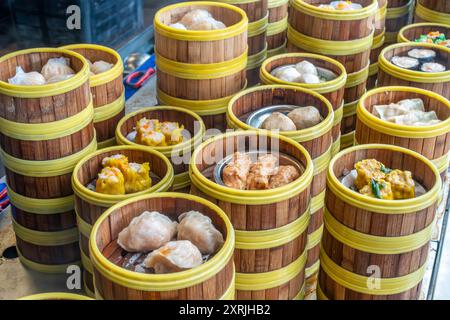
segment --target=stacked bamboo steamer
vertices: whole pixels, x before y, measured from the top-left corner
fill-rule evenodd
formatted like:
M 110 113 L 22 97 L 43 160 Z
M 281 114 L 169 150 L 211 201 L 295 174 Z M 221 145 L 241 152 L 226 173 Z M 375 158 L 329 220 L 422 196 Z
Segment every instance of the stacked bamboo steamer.
M 105 148 L 90 154 L 79 161 L 73 171 L 72 180 L 72 185 L 75 195 L 75 210 L 79 236 L 79 248 L 81 257 L 81 261 L 84 269 L 84 287 L 91 297 L 95 291 L 93 279 L 94 269 L 90 260 L 89 241 L 93 225 L 108 208 L 122 201 L 145 194 L 167 191 L 171 188 L 174 176 L 173 172 L 173 168 L 168 158 L 158 151 L 140 146 L 124 145 L 126 146 L 116 146 Z M 152 186 L 142 191 L 130 194 L 118 195 L 113 195 L 100 193 L 90 190 L 87 186 L 96 179 L 98 174 L 102 168 L 102 160 L 106 157 L 111 156 L 116 154 L 122 154 L 128 158 L 130 162 L 142 163 L 147 162 L 149 163 L 152 176 Z
M 386 44 L 391 44 L 396 42 L 397 37 L 399 30 L 410 23 L 412 13 L 414 9 L 415 0 L 388 0 L 388 3 L 386 19 L 386 29 L 385 40 Z
M 121 202 L 107 210 L 98 220 L 93 228 L 89 246 L 95 279 L 96 298 L 108 300 L 228 300 L 235 300 L 235 276 L 233 258 L 235 239 L 234 231 L 229 219 L 222 209 L 206 200 L 189 194 L 164 192 L 135 197 Z M 148 274 L 131 271 L 116 264 L 120 257 L 121 249 L 115 240 L 119 232 L 129 225 L 132 219 L 146 210 L 161 212 L 174 220 L 178 220 L 178 216 L 189 210 L 196 210 L 209 217 L 218 231 L 222 233 L 224 241 L 221 249 L 212 256 L 209 260 L 197 267 L 183 271 L 166 274 Z
M 41 272 L 52 273 L 65 273 L 68 266 L 78 264 L 80 260 L 74 205 L 74 199 L 70 181 L 73 168 L 80 159 L 96 150 L 97 145 L 93 123 L 93 105 L 89 87 L 89 66 L 81 55 L 65 49 L 40 48 L 14 52 L 0 58 L 0 155 L 6 170 L 9 197 L 13 206 L 13 225 L 16 235 L 18 252 L 21 262 L 28 267 Z M 27 72 L 34 70 L 40 71 L 49 58 L 64 57 L 70 59 L 70 66 L 77 73 L 69 79 L 55 83 L 37 86 L 24 86 L 8 84 L 7 80 L 15 75 L 17 65 Z
M 332 105 L 334 114 L 332 133 L 332 140 L 331 155 L 334 156 L 340 149 L 341 126 L 341 122 L 343 115 L 344 93 L 344 88 L 347 78 L 347 74 L 343 65 L 337 61 L 328 57 L 320 55 L 308 53 L 289 53 L 275 56 L 266 60 L 261 67 L 260 74 L 262 84 L 276 84 L 296 86 L 312 90 L 322 95 L 329 100 Z M 295 64 L 305 60 L 311 62 L 317 67 L 332 71 L 336 75 L 335 79 L 317 84 L 311 84 L 288 82 L 279 79 L 271 74 L 274 69 L 281 66 Z
M 318 293 L 318 299 L 349 300 L 409 299 L 416 300 L 420 298 L 422 280 L 426 271 L 431 237 L 437 206 L 438 191 L 442 187 L 438 171 L 430 161 L 418 153 L 398 146 L 374 144 L 354 146 L 340 152 L 331 161 L 327 178 L 326 208 L 324 217 L 325 226 L 320 255 L 321 259 Z M 411 171 L 414 179 L 423 185 L 427 191 L 424 195 L 410 199 L 391 201 L 364 196 L 342 184 L 339 180 L 346 170 L 352 170 L 355 163 L 364 159 L 376 159 L 388 167 Z
M 227 214 L 235 230 L 236 236 L 234 260 L 236 269 L 236 298 L 246 300 L 259 300 L 263 299 L 282 300 L 303 299 L 305 268 L 307 257 L 307 231 L 310 218 L 310 196 L 313 167 L 311 159 L 306 149 L 292 139 L 269 132 L 245 131 L 235 131 L 213 137 L 195 149 L 190 164 L 191 192 L 216 204 Z M 296 161 L 304 168 L 301 176 L 290 184 L 275 189 L 263 190 L 245 190 L 231 189 L 214 181 L 211 170 L 225 157 L 237 151 L 244 152 L 274 150 L 287 156 L 285 161 Z
M 437 31 L 444 34 L 448 40 L 450 37 L 450 19 L 448 24 L 444 24 L 429 22 L 416 23 L 406 26 L 400 30 L 397 40 L 399 42 L 413 42 L 422 35 L 425 35 L 431 32 Z
M 115 129 L 119 120 L 125 115 L 125 98 L 123 80 L 123 64 L 120 55 L 113 49 L 103 46 L 91 44 L 77 44 L 66 46 L 62 48 L 74 51 L 93 62 L 101 60 L 113 64 L 112 68 L 100 74 L 90 75 L 90 84 L 94 108 L 94 125 L 99 149 L 111 146 L 116 144 L 115 135 Z
M 289 0 L 268 0 L 269 19 L 269 23 L 267 29 L 267 45 L 268 43 L 267 52 L 268 57 L 284 53 L 286 47 L 286 43 L 287 39 L 286 37 L 288 22 L 288 14 Z
M 214 128 L 224 131 L 225 127 L 225 114 L 227 105 L 231 97 L 246 86 L 247 51 L 248 53 L 247 36 L 248 20 L 244 11 L 228 3 L 198 1 L 200 2 L 184 2 L 165 7 L 156 13 L 154 21 L 155 37 L 155 50 L 157 71 L 157 93 L 158 99 L 162 105 L 176 106 L 183 107 L 195 112 L 202 117 L 207 129 Z M 168 26 L 171 24 L 177 22 L 187 13 L 195 9 L 206 9 L 218 20 L 223 22 L 228 28 L 218 30 L 206 31 L 179 30 Z
M 259 68 L 267 56 L 268 45 L 267 44 L 267 32 L 269 20 L 268 0 L 217 0 L 217 1 L 231 4 L 240 8 L 245 12 L 249 20 L 248 29 L 248 49 L 247 76 L 248 86 L 252 86 L 259 83 Z
M 378 10 L 375 19 L 375 28 L 373 41 L 371 49 L 370 58 L 369 74 L 368 77 L 366 87 L 367 90 L 374 88 L 376 83 L 378 68 L 378 57 L 383 47 L 385 40 L 385 34 L 386 30 L 385 26 L 388 0 L 378 0 Z
M 374 23 L 378 5 L 377 0 L 359 0 L 354 2 L 362 5 L 364 9 L 347 11 L 327 10 L 316 7 L 319 2 L 313 0 L 293 0 L 291 4 L 291 10 L 289 15 L 288 38 L 287 48 L 289 52 L 297 51 L 310 52 L 327 55 L 340 62 L 345 66 L 347 73 L 347 82 L 345 86 L 343 119 L 341 123 L 341 149 L 353 144 L 356 105 L 360 97 L 364 94 L 369 71 L 370 50 L 373 43 L 374 29 Z
M 447 0 L 418 0 L 416 4 L 414 22 L 430 22 L 446 24 L 450 24 L 450 2 Z
M 319 124 L 303 130 L 280 132 L 283 136 L 288 137 L 301 144 L 311 156 L 313 165 L 313 178 L 311 186 L 310 219 L 308 230 L 308 242 L 307 246 L 308 256 L 305 272 L 305 291 L 307 295 L 314 291 L 319 267 L 319 252 L 323 226 L 323 213 L 325 194 L 325 186 L 327 168 L 331 157 L 333 120 L 334 115 L 331 103 L 321 95 L 313 91 L 304 88 L 284 85 L 266 85 L 245 90 L 235 96 L 230 102 L 227 115 L 228 127 L 235 129 L 254 130 L 265 131 L 248 125 L 245 121 L 247 115 L 264 107 L 275 105 L 298 105 L 302 106 L 313 105 L 318 109 L 323 119 Z

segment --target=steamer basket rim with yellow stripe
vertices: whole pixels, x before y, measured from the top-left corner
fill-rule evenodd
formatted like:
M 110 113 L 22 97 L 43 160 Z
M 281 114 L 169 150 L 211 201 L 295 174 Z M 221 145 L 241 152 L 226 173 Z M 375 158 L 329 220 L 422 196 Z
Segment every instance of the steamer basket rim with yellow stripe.
M 320 18 L 334 20 L 359 20 L 373 16 L 378 8 L 378 4 L 377 0 L 372 0 L 371 4 L 361 9 L 351 10 L 333 10 L 325 8 L 320 8 L 317 6 L 307 3 L 302 0 L 294 0 L 290 2 L 292 7 L 294 7 L 299 10 L 313 16 Z
M 93 226 L 89 243 L 90 252 L 92 263 L 102 275 L 116 283 L 128 287 L 140 290 L 159 291 L 167 291 L 184 288 L 200 283 L 208 279 L 215 274 L 232 258 L 234 249 L 234 230 L 225 212 L 216 205 L 200 197 L 188 194 L 172 192 L 157 193 L 142 195 L 123 201 L 111 207 L 102 214 Z M 223 246 L 212 258 L 203 264 L 195 268 L 179 272 L 168 274 L 145 274 L 131 271 L 120 267 L 109 261 L 100 251 L 96 242 L 96 235 L 102 222 L 106 220 L 113 211 L 137 201 L 159 198 L 168 198 L 166 197 L 180 198 L 197 202 L 212 209 L 224 222 L 227 232 Z
M 450 109 L 450 101 L 444 97 L 436 93 L 421 88 L 401 86 L 390 86 L 386 87 L 382 87 L 370 90 L 362 96 L 358 103 L 357 110 L 358 119 L 369 126 L 374 128 L 382 133 L 390 135 L 410 138 L 411 137 L 424 137 L 429 138 L 444 134 L 448 132 L 450 127 L 450 117 L 436 124 L 424 126 L 412 126 L 397 124 L 378 118 L 367 110 L 364 105 L 368 98 L 373 95 L 388 92 L 406 92 L 422 94 L 440 102 L 445 105 Z
M 155 32 L 171 38 L 183 41 L 210 41 L 221 40 L 232 37 L 247 31 L 248 23 L 248 19 L 245 11 L 235 6 L 226 3 L 206 1 L 197 1 L 195 2 L 182 2 L 167 6 L 161 9 L 155 14 L 154 23 Z M 170 27 L 161 22 L 160 16 L 164 13 L 178 8 L 187 7 L 190 6 L 213 6 L 225 8 L 238 13 L 241 17 L 240 21 L 233 25 L 223 29 L 206 31 L 196 30 L 182 30 Z
M 397 37 L 397 42 L 414 42 L 414 40 L 410 40 L 405 37 L 404 32 L 417 27 L 428 27 L 426 26 L 433 27 L 439 27 L 446 28 L 450 29 L 450 21 L 449 19 L 449 24 L 430 22 L 428 22 L 416 23 L 404 26 L 399 32 Z
M 54 48 L 33 48 L 31 49 L 19 50 L 0 57 L 0 63 L 4 62 L 11 58 L 21 55 L 43 52 L 50 53 L 58 53 L 74 57 L 80 60 L 83 65 L 80 71 L 79 71 L 71 78 L 54 83 L 42 85 L 29 86 L 27 85 L 14 85 L 0 80 L 0 94 L 21 98 L 39 98 L 58 95 L 71 91 L 79 87 L 89 80 L 89 67 L 84 57 L 77 53 L 66 49 Z
M 16 300 L 95 300 L 89 297 L 77 294 L 60 292 L 50 292 L 48 293 L 41 293 L 22 297 Z
M 239 99 L 247 94 L 259 91 L 268 90 L 284 89 L 298 91 L 312 96 L 322 101 L 326 106 L 328 110 L 328 115 L 318 124 L 312 127 L 305 129 L 293 131 L 279 131 L 280 134 L 289 138 L 293 139 L 298 142 L 302 142 L 316 138 L 328 131 L 333 125 L 334 112 L 331 104 L 325 97 L 314 91 L 302 87 L 289 85 L 263 85 L 244 90 L 236 94 L 229 102 L 227 110 L 227 117 L 241 129 L 267 132 L 268 130 L 253 127 L 245 123 L 236 117 L 232 110 L 234 103 Z
M 144 113 L 148 111 L 169 110 L 175 111 L 187 114 L 194 118 L 200 125 L 200 130 L 191 137 L 191 139 L 174 146 L 155 146 L 157 147 L 143 146 L 160 152 L 164 155 L 168 157 L 170 156 L 173 150 L 177 151 L 182 152 L 190 151 L 195 145 L 197 141 L 201 141 L 206 129 L 203 121 L 199 115 L 194 112 L 182 107 L 166 106 L 154 106 L 150 107 L 145 107 L 131 113 L 129 113 L 120 120 L 117 125 L 116 130 L 116 138 L 118 143 L 123 145 L 127 145 L 144 146 L 133 141 L 128 140 L 122 133 L 120 129 L 126 121 L 135 116 L 139 114 Z
M 292 197 L 295 192 L 301 192 L 309 186 L 312 180 L 313 174 L 313 167 L 311 158 L 306 149 L 293 139 L 267 131 L 264 132 L 252 130 L 250 131 L 240 131 L 230 132 L 215 136 L 207 140 L 195 149 L 190 161 L 189 172 L 191 180 L 198 187 L 203 190 L 208 194 L 220 200 L 234 203 L 251 204 L 268 204 L 288 199 Z M 297 179 L 289 184 L 278 188 L 265 190 L 240 190 L 220 185 L 204 177 L 197 167 L 195 161 L 201 151 L 209 144 L 222 139 L 237 136 L 254 136 L 258 137 L 262 136 L 268 138 L 280 140 L 293 146 L 301 152 L 307 161 L 304 173 Z
M 327 186 L 331 192 L 348 204 L 368 211 L 384 214 L 405 214 L 414 213 L 428 207 L 437 201 L 438 195 L 441 188 L 441 179 L 438 171 L 434 164 L 425 157 L 418 153 L 408 149 L 394 145 L 378 144 L 365 144 L 351 147 L 343 150 L 333 157 L 328 168 L 327 181 Z M 336 161 L 340 158 L 355 151 L 362 150 L 369 150 L 372 149 L 382 149 L 406 154 L 420 160 L 434 173 L 436 184 L 423 195 L 411 199 L 393 200 L 378 199 L 363 195 L 343 185 L 335 175 L 333 169 Z
M 90 49 L 94 50 L 103 51 L 115 57 L 117 61 L 111 69 L 101 73 L 97 74 L 91 75 L 89 79 L 90 81 L 90 87 L 95 87 L 107 83 L 112 80 L 122 75 L 124 69 L 121 57 L 116 51 L 108 47 L 100 45 L 94 44 L 83 43 L 81 44 L 73 44 L 60 47 L 62 49 L 72 50 L 75 49 Z
M 442 72 L 427 72 L 415 71 L 401 68 L 396 66 L 386 59 L 385 54 L 390 50 L 407 46 L 416 47 L 422 47 L 446 52 L 450 57 L 450 49 L 440 45 L 425 43 L 405 42 L 389 45 L 382 50 L 379 56 L 379 67 L 385 72 L 397 78 L 410 81 L 424 83 L 428 83 L 443 82 L 450 81 L 450 69 Z
M 136 197 L 151 192 L 157 192 L 171 186 L 174 178 L 174 170 L 168 158 L 160 152 L 143 146 L 124 145 L 122 146 L 115 146 L 99 150 L 86 156 L 78 162 L 73 171 L 72 178 L 72 186 L 75 193 L 82 198 L 89 202 L 91 202 L 101 206 L 109 206 L 123 200 L 129 199 L 131 197 Z M 119 195 L 114 195 L 99 193 L 88 189 L 86 186 L 82 185 L 77 176 L 80 169 L 85 163 L 93 157 L 108 152 L 115 151 L 119 152 L 122 150 L 134 150 L 152 154 L 160 158 L 165 164 L 167 168 L 167 171 L 164 177 L 156 184 L 145 190 L 131 194 Z
M 270 83 L 274 83 L 302 87 L 313 90 L 319 93 L 327 93 L 336 90 L 345 85 L 347 78 L 347 73 L 345 67 L 339 62 L 329 57 L 317 54 L 307 53 L 289 53 L 285 54 L 282 54 L 271 57 L 265 60 L 261 66 L 260 73 L 261 80 Z M 291 58 L 300 57 L 322 60 L 332 64 L 339 68 L 342 73 L 332 80 L 317 84 L 311 84 L 297 83 L 289 82 L 281 80 L 274 76 L 270 74 L 267 70 L 267 65 L 279 59 L 287 58 Z
M 418 1 L 416 4 L 415 14 L 419 17 L 425 20 L 438 22 L 443 23 L 450 21 L 450 13 L 441 12 L 432 10 L 424 6 Z
M 414 0 L 409 0 L 407 4 L 403 6 L 397 7 L 388 7 L 387 10 L 386 19 L 395 19 L 406 14 L 410 12 L 414 6 L 412 4 L 416 1 Z
M 289 3 L 290 0 L 268 0 L 268 8 L 270 9 L 278 7 L 283 5 Z

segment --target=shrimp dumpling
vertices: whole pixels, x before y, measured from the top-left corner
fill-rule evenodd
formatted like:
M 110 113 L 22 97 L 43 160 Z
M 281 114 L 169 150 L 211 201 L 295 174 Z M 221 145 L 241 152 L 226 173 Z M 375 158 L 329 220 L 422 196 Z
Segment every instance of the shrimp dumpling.
M 211 17 L 210 17 L 203 20 L 197 21 L 190 25 L 189 28 L 191 30 L 215 30 L 222 29 L 226 28 L 225 24 L 221 23 L 223 22 L 218 21 Z
M 114 167 L 104 167 L 98 175 L 97 181 L 96 182 L 96 186 L 95 191 L 101 193 L 105 194 L 118 195 L 125 194 L 125 188 L 124 177 L 122 173 L 118 168 Z
M 187 30 L 186 26 L 181 23 L 178 22 L 176 23 L 171 24 L 168 26 L 179 30 Z
M 303 107 L 296 108 L 286 116 L 292 120 L 298 130 L 309 128 L 316 125 L 321 122 L 321 117 L 320 113 L 318 109 L 312 106 Z
M 196 267 L 203 263 L 202 255 L 198 248 L 188 240 L 180 240 L 178 241 L 172 241 L 167 243 L 163 246 L 149 254 L 144 261 L 144 265 L 148 268 L 153 268 L 156 274 L 162 274 L 182 271 Z
M 320 79 L 317 75 L 311 74 L 302 74 L 300 80 L 299 78 L 299 82 L 301 82 L 307 84 L 316 84 L 320 83 Z
M 318 76 L 318 72 L 316 67 L 310 62 L 305 60 L 300 62 L 295 65 L 295 69 L 301 74 L 303 75 L 307 74 L 311 74 L 317 76 Z
M 301 81 L 302 77 L 302 75 L 293 67 L 288 68 L 284 69 L 277 73 L 277 78 L 278 78 L 283 81 L 290 82 L 297 82 Z
M 151 146 L 166 146 L 166 137 L 160 132 L 154 131 L 151 131 L 147 132 L 143 132 L 137 136 L 137 138 L 136 142 L 137 142 L 144 145 Z
M 91 72 L 95 74 L 99 74 L 107 71 L 111 69 L 114 65 L 110 63 L 100 60 L 95 62 L 94 62 L 91 67 Z
M 117 243 L 125 250 L 129 252 L 147 252 L 158 249 L 168 243 L 175 236 L 177 227 L 177 222 L 173 221 L 168 217 L 155 211 L 150 212 L 145 210 L 142 214 L 132 219 L 131 223 L 119 233 Z
M 46 83 L 46 79 L 38 72 L 34 71 L 26 73 L 21 67 L 16 67 L 16 73 L 14 77 L 8 79 L 8 83 L 14 85 L 45 85 Z
M 184 25 L 187 29 L 191 29 L 191 25 L 196 24 L 194 23 L 200 22 L 209 18 L 212 17 L 210 13 L 206 10 L 200 9 L 196 9 L 191 11 L 184 15 L 182 19 L 178 22 Z
M 127 194 L 130 193 L 140 192 L 141 191 L 151 187 L 152 183 L 152 180 L 150 176 L 150 166 L 148 162 L 146 162 L 141 164 L 137 163 L 130 163 L 126 171 L 125 178 L 125 189 Z
M 48 60 L 46 64 L 42 67 L 41 73 L 47 81 L 57 76 L 60 76 L 71 75 L 75 74 L 74 70 L 70 67 L 70 61 L 68 58 L 62 57 L 58 57 L 60 58 L 52 58 Z
M 264 120 L 261 126 L 262 129 L 271 130 L 289 131 L 293 131 L 297 130 L 296 127 L 295 123 L 287 116 L 282 113 L 278 112 L 273 112 L 271 115 Z
M 199 250 L 204 255 L 216 253 L 222 246 L 224 242 L 223 236 L 215 227 L 209 217 L 197 211 L 191 211 L 183 213 L 179 217 L 178 233 L 177 240 L 190 240 Z

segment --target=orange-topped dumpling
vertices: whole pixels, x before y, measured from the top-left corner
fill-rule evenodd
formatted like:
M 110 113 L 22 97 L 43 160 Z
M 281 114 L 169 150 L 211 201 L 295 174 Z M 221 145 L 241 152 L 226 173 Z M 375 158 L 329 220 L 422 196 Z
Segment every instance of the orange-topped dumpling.
M 111 156 L 103 158 L 102 162 L 102 166 L 105 167 L 113 167 L 118 168 L 125 176 L 126 171 L 128 167 L 128 158 L 124 155 L 120 154 L 116 154 Z
M 144 117 L 145 118 L 141 118 L 136 124 L 136 130 L 139 134 L 141 132 L 158 131 L 160 127 L 160 125 L 159 120 L 155 119 L 148 119 Z
M 149 132 L 144 132 L 138 133 L 137 138 L 137 142 L 144 145 L 156 147 L 157 146 L 166 146 L 166 138 L 161 132 L 155 131 L 147 131 Z
M 125 194 L 125 186 L 124 177 L 122 173 L 118 168 L 114 167 L 104 167 L 98 175 L 98 178 L 96 182 L 96 192 L 115 195 Z
M 370 184 L 371 178 L 376 180 L 380 179 L 384 179 L 385 175 L 382 171 L 382 167 L 384 167 L 382 163 L 374 159 L 366 159 L 361 161 L 360 161 L 355 164 L 355 168 L 357 172 L 357 176 L 355 180 L 355 185 L 358 190 L 362 189 L 366 185 Z
M 125 189 L 126 193 L 133 193 L 138 192 L 151 187 L 152 181 L 150 175 L 150 166 L 148 162 L 142 164 L 134 163 L 129 163 L 125 176 Z
M 405 199 L 414 198 L 415 194 L 415 184 L 410 171 L 403 171 L 396 169 L 387 174 L 385 180 L 390 183 L 392 187 L 392 191 L 395 199 Z
M 184 126 L 182 125 L 180 126 L 178 122 L 172 122 L 166 121 L 161 123 L 160 127 L 160 131 L 165 137 L 165 138 L 167 145 L 175 145 L 180 143 L 183 141 L 183 137 L 182 132 L 184 130 Z

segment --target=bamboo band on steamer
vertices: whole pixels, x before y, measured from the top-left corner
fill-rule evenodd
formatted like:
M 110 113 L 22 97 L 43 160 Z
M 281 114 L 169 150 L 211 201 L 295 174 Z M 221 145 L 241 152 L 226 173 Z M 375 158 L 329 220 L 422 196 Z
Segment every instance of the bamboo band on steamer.
M 444 24 L 448 24 L 450 21 L 450 14 L 448 13 L 436 11 L 430 9 L 424 6 L 419 2 L 421 1 L 417 1 L 416 5 L 415 14 L 420 18 L 426 21 L 435 22 Z
M 341 11 L 337 12 L 320 8 L 312 4 L 307 3 L 302 0 L 294 0 L 290 2 L 291 7 L 315 17 L 332 20 L 348 21 L 349 20 L 360 20 L 375 15 L 378 8 L 378 4 L 377 0 L 372 0 L 371 4 L 361 9 L 355 10 Z

